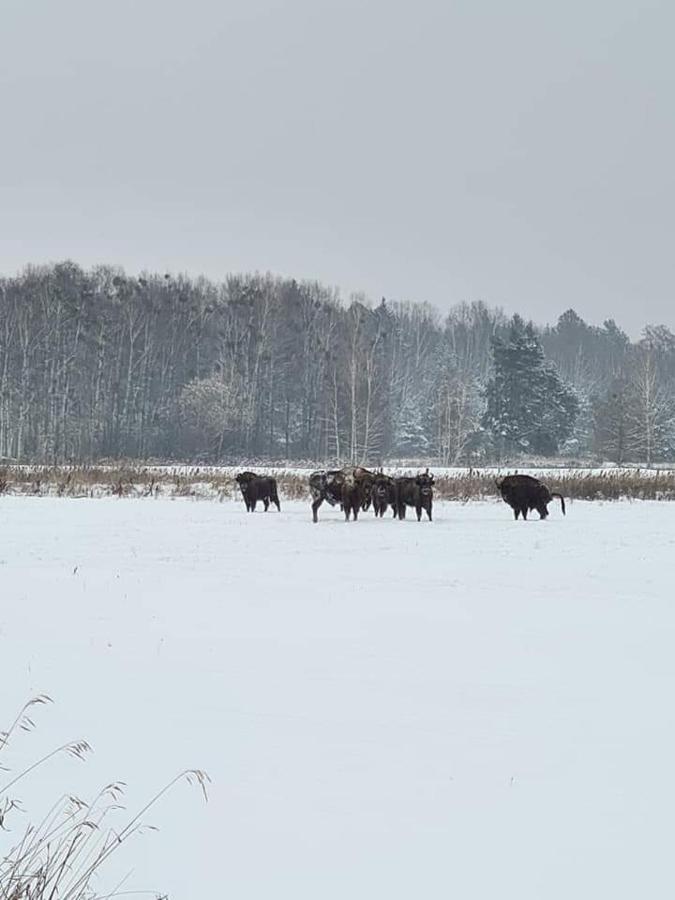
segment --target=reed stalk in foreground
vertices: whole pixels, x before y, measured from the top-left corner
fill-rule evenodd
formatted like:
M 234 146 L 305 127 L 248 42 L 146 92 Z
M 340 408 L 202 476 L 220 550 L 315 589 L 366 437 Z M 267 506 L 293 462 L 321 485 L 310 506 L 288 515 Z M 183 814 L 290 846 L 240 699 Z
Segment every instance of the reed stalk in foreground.
M 115 827 L 110 821 L 114 814 L 124 810 L 122 803 L 125 785 L 120 781 L 107 784 L 92 801 L 85 801 L 67 792 L 54 802 L 38 823 L 28 825 L 18 840 L 12 840 L 7 850 L 3 845 L 8 839 L 9 819 L 20 810 L 20 805 L 12 795 L 13 789 L 34 771 L 55 757 L 64 753 L 82 761 L 91 753 L 91 747 L 84 741 L 75 741 L 55 749 L 14 774 L 2 767 L 7 779 L 0 789 L 0 900 L 107 900 L 121 893 L 122 882 L 110 891 L 101 892 L 93 885 L 108 859 L 133 835 L 156 828 L 144 825 L 144 817 L 167 792 L 182 780 L 199 787 L 206 801 L 209 778 L 204 771 L 197 769 L 184 770 L 157 792 L 139 812 L 131 816 L 122 827 Z M 53 702 L 47 695 L 39 695 L 26 703 L 7 731 L 0 733 L 0 756 L 18 730 L 31 731 L 34 727 L 33 708 Z

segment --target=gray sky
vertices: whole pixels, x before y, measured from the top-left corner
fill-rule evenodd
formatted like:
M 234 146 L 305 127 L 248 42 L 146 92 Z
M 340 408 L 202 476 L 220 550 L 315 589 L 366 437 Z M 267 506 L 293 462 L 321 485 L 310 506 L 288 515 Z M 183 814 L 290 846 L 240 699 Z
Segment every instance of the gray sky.
M 10 274 L 26 264 L 70 257 L 86 265 L 101 262 L 220 278 L 230 271 L 269 270 L 394 299 L 428 300 L 443 309 L 460 300 L 482 299 L 545 322 L 571 306 L 591 322 L 613 317 L 634 335 L 646 321 L 675 325 L 675 54 L 675 4 L 664 2 L 508 0 L 416 0 L 338 0 L 189 0 L 3 0 L 0 9 L 0 270 Z

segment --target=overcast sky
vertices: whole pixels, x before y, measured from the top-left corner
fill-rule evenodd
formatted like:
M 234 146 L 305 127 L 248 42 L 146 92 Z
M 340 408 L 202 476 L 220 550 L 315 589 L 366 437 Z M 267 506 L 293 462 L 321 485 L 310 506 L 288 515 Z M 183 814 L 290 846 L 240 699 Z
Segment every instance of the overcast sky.
M 402 4 L 391 0 L 182 0 L 1 0 L 0 19 L 0 271 L 11 274 L 28 263 L 71 258 L 83 264 L 114 262 L 130 270 L 184 271 L 220 278 L 230 271 L 271 271 L 338 285 L 344 294 L 361 289 L 372 298 L 427 300 L 443 308 L 462 300 L 481 299 L 544 323 L 571 306 L 593 323 L 612 317 L 635 335 L 646 321 L 675 325 L 675 3 L 619 0 L 419 0 Z

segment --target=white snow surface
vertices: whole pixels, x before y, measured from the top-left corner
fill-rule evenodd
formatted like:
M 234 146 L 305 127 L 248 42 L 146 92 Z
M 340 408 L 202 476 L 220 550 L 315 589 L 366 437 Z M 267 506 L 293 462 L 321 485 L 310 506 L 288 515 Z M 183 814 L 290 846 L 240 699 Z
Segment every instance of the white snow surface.
M 674 605 L 675 503 L 570 503 L 566 519 L 552 506 L 549 521 L 516 522 L 503 503 L 435 504 L 435 522 L 375 520 L 369 512 L 353 525 L 325 505 L 313 526 L 308 503 L 283 503 L 282 512 L 246 514 L 242 502 L 76 500 L 6 497 L 0 503 L 0 645 L 3 725 L 27 697 L 44 690 L 58 702 L 35 713 L 37 732 L 18 736 L 4 761 L 18 767 L 64 740 L 85 737 L 97 751 L 85 765 L 66 758 L 51 760 L 18 791 L 34 819 L 64 792 L 88 794 L 116 778 L 128 782 L 128 802 L 137 808 L 184 766 L 203 766 L 213 779 L 208 806 L 186 785 L 178 785 L 148 817 L 161 831 L 138 837 L 124 850 L 101 887 L 113 888 L 113 875 L 134 868 L 125 888 L 154 888 L 177 898 L 341 898 L 513 898 L 518 900 L 665 897 L 675 890 L 672 856 L 672 812 L 675 807 L 675 610 Z
M 496 477 L 514 473 L 526 474 L 541 478 L 552 477 L 578 477 L 604 475 L 619 477 L 625 475 L 640 475 L 644 477 L 653 477 L 673 474 L 675 470 L 668 466 L 642 466 L 638 465 L 624 466 L 611 465 L 597 466 L 529 466 L 525 465 L 493 466 L 439 466 L 432 463 L 415 465 L 385 465 L 381 471 L 392 476 L 413 474 L 428 468 L 436 477 L 461 478 L 472 474 L 476 476 L 484 475 Z M 244 464 L 237 466 L 150 465 L 141 467 L 146 471 L 159 473 L 194 477 L 197 472 L 203 475 L 227 475 L 233 477 L 244 469 L 263 475 L 277 475 L 291 474 L 306 478 L 318 469 L 328 469 L 341 467 L 336 463 L 334 465 L 309 467 L 276 465 L 264 466 L 252 464 Z M 96 466 L 100 470 L 105 470 L 107 466 Z M 379 470 L 380 466 L 370 466 L 374 470 Z

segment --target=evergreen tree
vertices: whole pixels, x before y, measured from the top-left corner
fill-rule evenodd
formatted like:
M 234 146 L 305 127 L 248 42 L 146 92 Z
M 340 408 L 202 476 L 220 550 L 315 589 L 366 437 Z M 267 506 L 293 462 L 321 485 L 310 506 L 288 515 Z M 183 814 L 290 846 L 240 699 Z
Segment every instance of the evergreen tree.
M 555 455 L 572 431 L 579 406 L 577 398 L 573 391 L 564 385 L 556 371 L 546 362 L 542 348 L 532 325 L 526 326 L 520 316 L 513 316 L 508 342 L 497 339 L 493 342 L 493 360 L 494 372 L 486 388 L 487 405 L 483 425 L 491 434 L 495 448 L 500 455 L 510 452 L 530 452 L 545 455 Z
M 578 411 L 572 431 L 560 449 L 562 456 L 584 459 L 593 450 L 594 417 L 593 398 L 584 391 L 575 391 L 579 404 Z
M 402 457 L 413 457 L 427 454 L 431 446 L 425 429 L 424 416 L 425 405 L 420 399 L 409 396 L 403 401 L 396 420 L 395 435 L 395 444 L 396 452 Z

